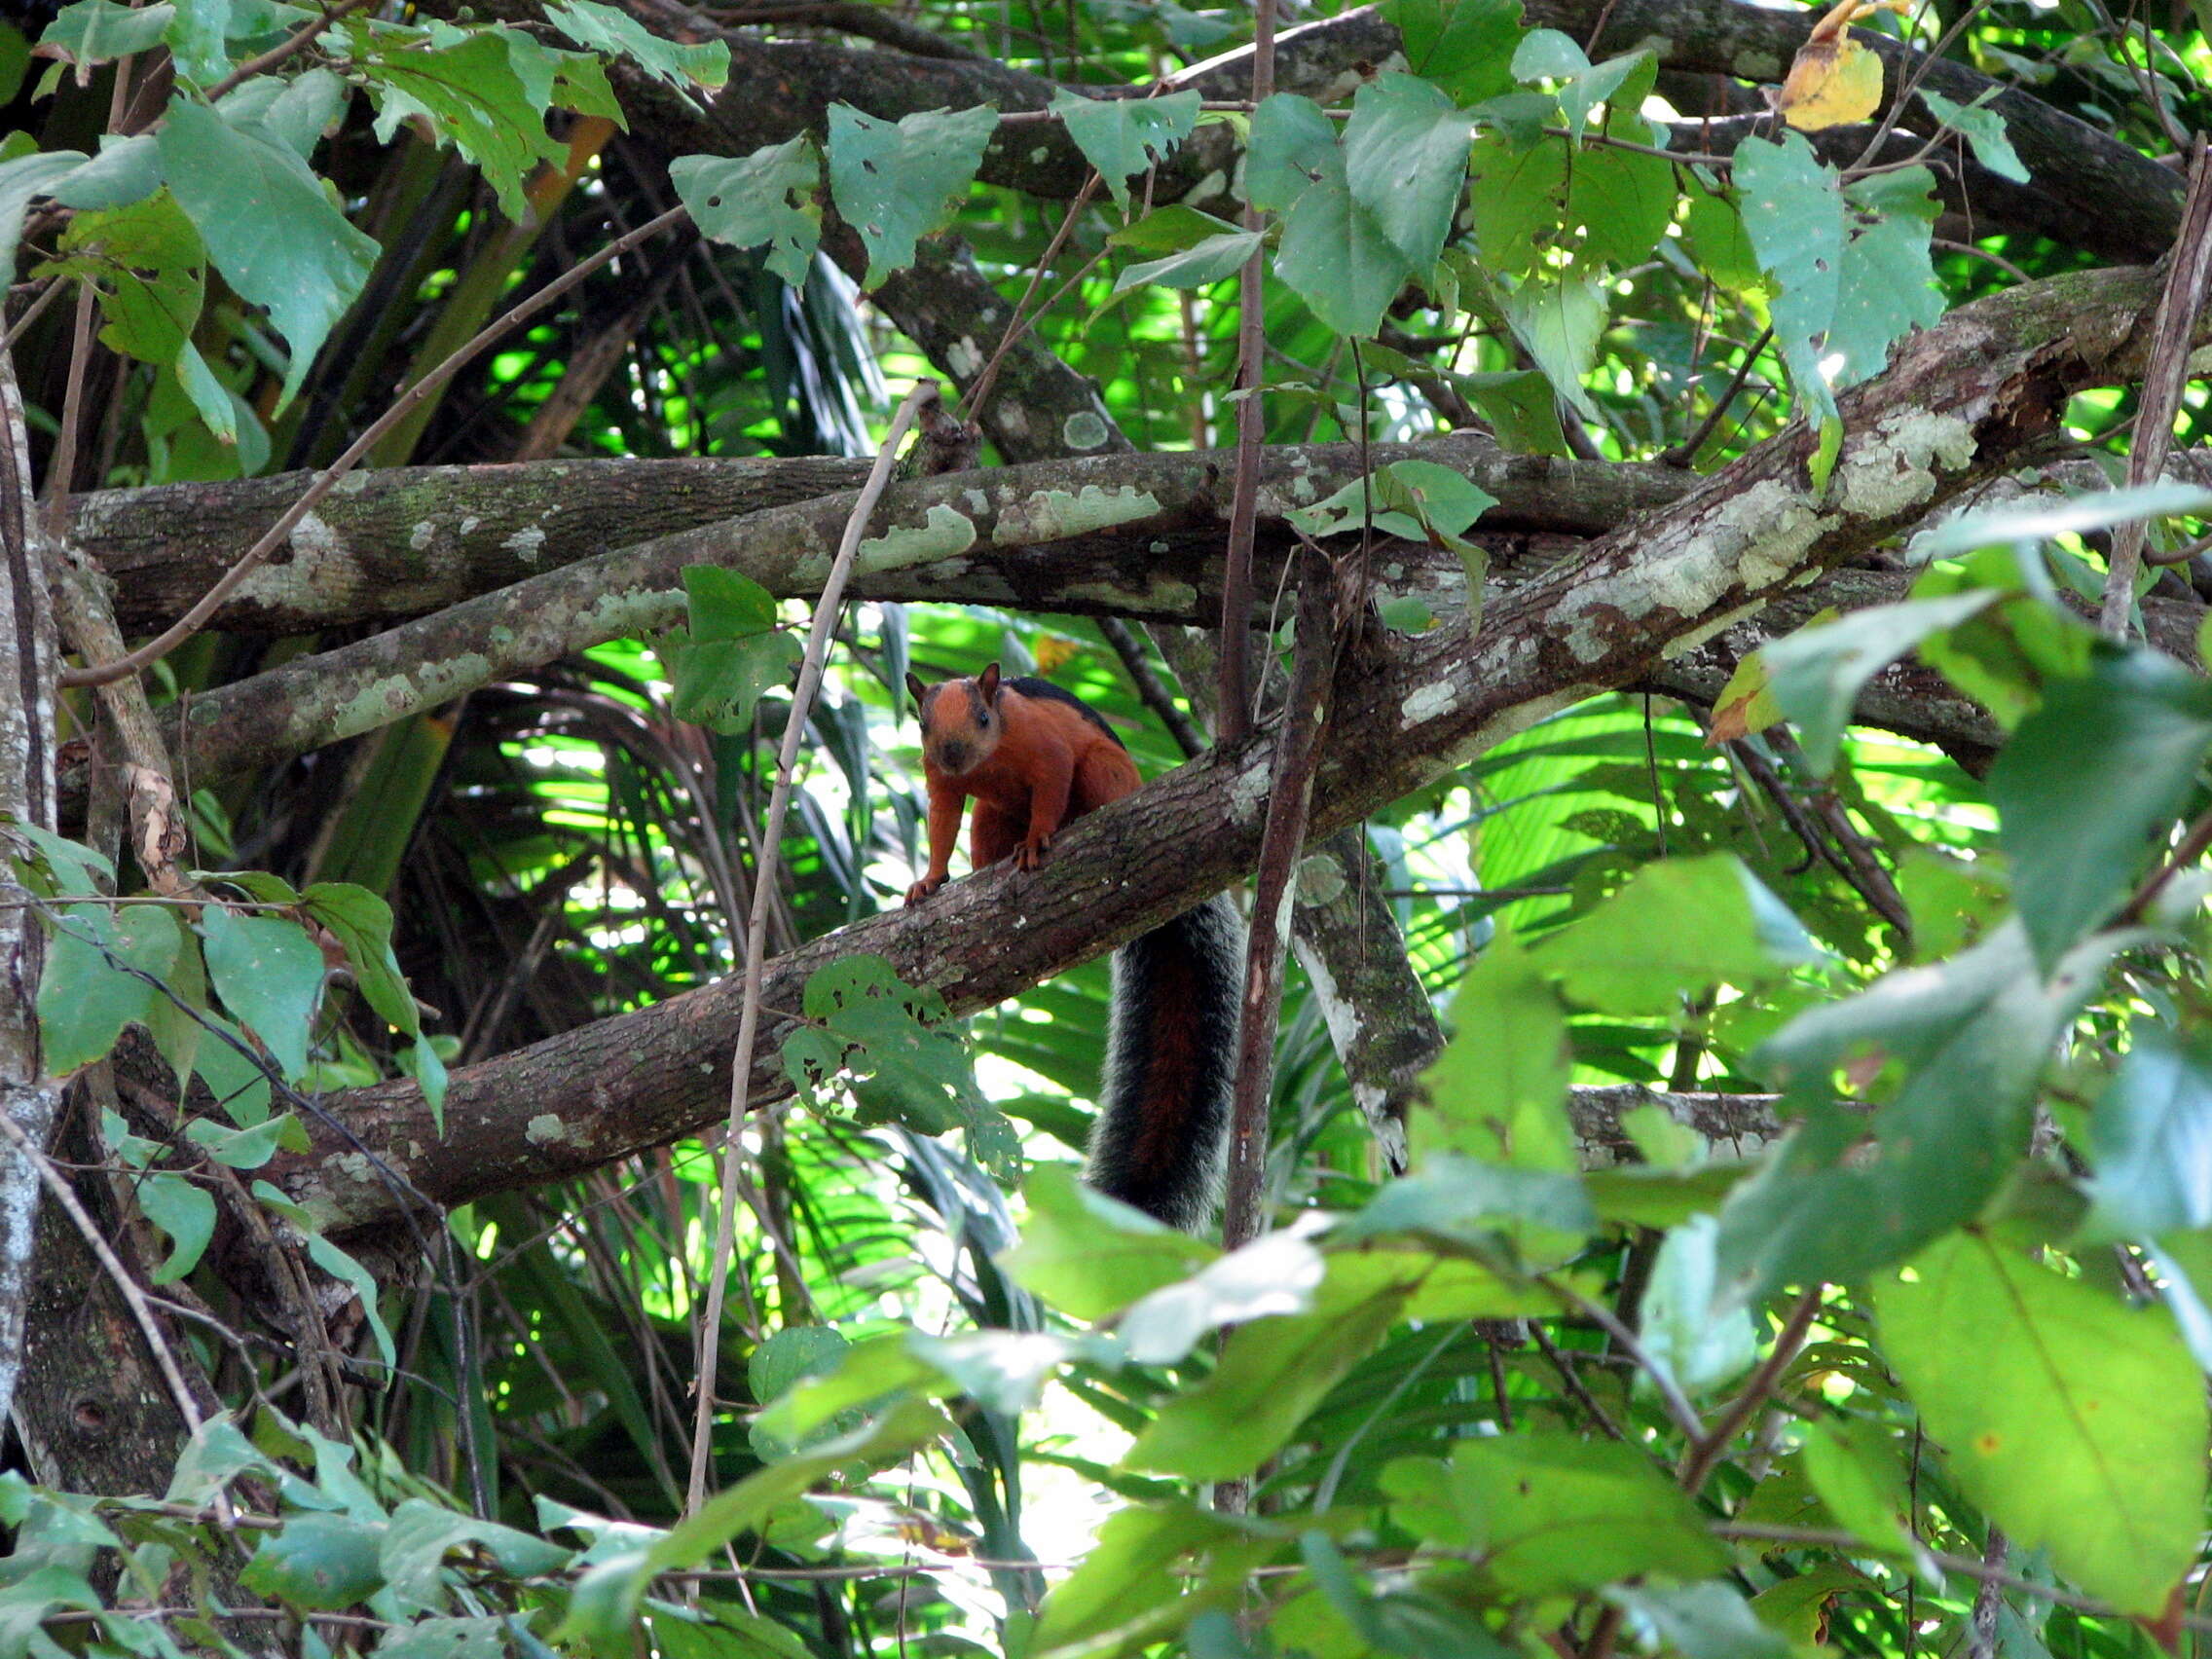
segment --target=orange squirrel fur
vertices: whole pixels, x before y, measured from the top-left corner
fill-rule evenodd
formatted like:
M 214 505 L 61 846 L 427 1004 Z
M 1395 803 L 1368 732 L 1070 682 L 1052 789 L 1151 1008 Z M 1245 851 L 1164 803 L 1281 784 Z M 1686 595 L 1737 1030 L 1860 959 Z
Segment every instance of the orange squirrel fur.
M 1107 1061 L 1087 1173 L 1093 1186 L 1174 1226 L 1195 1230 L 1210 1214 L 1228 1129 L 1243 951 L 1241 922 L 1224 894 L 1134 940 L 1115 953 Z M 1134 762 L 1102 718 L 1068 692 L 1043 680 L 1002 678 L 995 662 L 979 676 L 927 686 L 911 673 L 906 682 L 920 709 L 929 809 L 930 866 L 906 894 L 909 905 L 925 900 L 945 882 L 965 802 L 973 796 L 970 854 L 977 870 L 1011 855 L 1020 870 L 1036 870 L 1062 826 L 1142 786 Z

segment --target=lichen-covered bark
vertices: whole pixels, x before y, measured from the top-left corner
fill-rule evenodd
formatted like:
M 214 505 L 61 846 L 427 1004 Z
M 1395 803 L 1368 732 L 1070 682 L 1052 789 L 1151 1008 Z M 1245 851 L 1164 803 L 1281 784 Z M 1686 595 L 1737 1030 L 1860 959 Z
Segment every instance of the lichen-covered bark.
M 503 466 L 398 468 L 356 472 L 342 483 L 216 615 L 211 626 L 228 631 L 282 635 L 418 615 L 602 551 L 771 506 L 858 487 L 868 462 L 810 457 L 793 459 L 561 461 Z M 309 474 L 289 473 L 246 480 L 105 491 L 80 496 L 73 505 L 73 535 L 116 583 L 115 619 L 127 633 L 156 633 L 185 611 L 306 488 Z
M 1860 555 L 2002 467 L 2054 426 L 2071 392 L 2140 368 L 2129 339 L 2157 290 L 2145 272 L 2086 274 L 2030 285 L 1964 309 L 1904 346 L 1889 372 L 1844 398 L 1845 441 L 1825 491 L 1808 481 L 1809 434 L 1793 429 L 1487 609 L 1479 635 L 1452 626 L 1348 660 L 1334 695 L 1333 740 L 1315 781 L 1311 833 L 1325 835 L 1432 781 L 1504 737 L 1595 691 L 1641 681 L 1666 654 L 1694 645 L 1824 569 Z M 974 1011 L 1115 945 L 1226 885 L 1250 866 L 1264 821 L 1272 744 L 1262 739 L 1215 750 L 1077 824 L 1040 873 L 995 867 L 940 893 L 925 908 L 875 917 L 779 957 L 766 975 L 765 1007 L 793 1009 L 813 969 L 856 950 L 881 953 L 909 980 L 937 985 L 956 1014 Z M 393 1084 L 335 1097 L 353 1134 L 440 1202 L 577 1173 L 690 1130 L 719 1115 L 739 992 L 728 980 L 455 1073 L 440 1138 L 414 1086 Z M 287 1162 L 282 1178 L 338 1226 L 388 1221 L 391 1188 L 357 1151 L 324 1141 L 315 1156 Z M 763 1101 L 786 1088 L 771 1031 L 750 1089 Z
M 0 815 L 49 830 L 55 826 L 55 687 L 58 658 L 41 540 L 36 528 L 21 399 L 11 364 L 0 354 Z M 44 1078 L 35 1007 L 43 960 L 43 940 L 36 917 L 8 859 L 0 859 L 0 1109 L 32 1147 L 43 1151 L 52 1136 L 59 1087 Z M 8 1139 L 0 1140 L 0 1425 L 7 1421 L 19 1379 L 41 1187 L 36 1165 Z
M 367 640 L 304 659 L 195 699 L 170 748 L 196 779 L 230 774 L 290 756 L 435 707 L 502 676 L 543 665 L 595 643 L 664 629 L 682 615 L 682 569 L 697 563 L 738 568 L 782 597 L 816 593 L 854 498 L 844 492 L 674 535 L 533 576 Z M 854 597 L 887 599 L 962 598 L 1027 608 L 1191 618 L 1198 575 L 1217 537 L 1219 455 L 1116 455 L 913 481 L 889 492 L 854 568 Z M 1458 467 L 1501 498 L 1500 519 L 1512 524 L 1524 502 L 1537 524 L 1585 532 L 1619 522 L 1638 506 L 1671 498 L 1680 483 L 1660 469 L 1597 466 L 1508 455 L 1471 434 L 1420 446 L 1376 446 L 1377 462 L 1419 452 Z M 1356 445 L 1274 451 L 1267 473 L 1265 510 L 1272 517 L 1319 498 L 1359 475 Z M 1180 571 L 1161 562 L 1180 544 L 1189 562 Z

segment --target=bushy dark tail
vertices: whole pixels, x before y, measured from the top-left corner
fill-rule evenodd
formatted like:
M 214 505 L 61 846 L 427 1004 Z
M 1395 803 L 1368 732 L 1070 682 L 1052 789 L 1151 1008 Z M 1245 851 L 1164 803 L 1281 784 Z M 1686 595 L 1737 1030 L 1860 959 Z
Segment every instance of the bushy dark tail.
M 1222 1169 L 1235 1072 L 1244 943 L 1243 928 L 1233 902 L 1225 893 L 1146 934 L 1115 952 L 1108 1052 L 1088 1161 L 1088 1179 L 1098 1190 L 1187 1232 L 1202 1227 L 1210 1217 Z

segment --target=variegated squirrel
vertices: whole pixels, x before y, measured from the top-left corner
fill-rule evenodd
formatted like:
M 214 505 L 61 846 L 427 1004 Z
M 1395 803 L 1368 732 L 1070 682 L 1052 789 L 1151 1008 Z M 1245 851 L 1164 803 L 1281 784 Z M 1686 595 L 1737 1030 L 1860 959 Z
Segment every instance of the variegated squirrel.
M 1114 954 L 1108 1049 L 1087 1175 L 1096 1189 L 1185 1231 L 1202 1227 L 1211 1213 L 1223 1162 L 1235 1056 L 1244 930 L 1225 893 L 1133 940 Z M 1037 678 L 1003 678 L 995 662 L 978 675 L 927 685 L 910 673 L 906 682 L 919 707 L 928 795 L 929 867 L 906 895 L 909 905 L 925 900 L 945 882 L 965 802 L 974 796 L 970 858 L 977 870 L 1011 855 L 1020 870 L 1037 869 L 1062 826 L 1139 788 L 1142 780 L 1124 746 L 1098 714 L 1063 688 Z

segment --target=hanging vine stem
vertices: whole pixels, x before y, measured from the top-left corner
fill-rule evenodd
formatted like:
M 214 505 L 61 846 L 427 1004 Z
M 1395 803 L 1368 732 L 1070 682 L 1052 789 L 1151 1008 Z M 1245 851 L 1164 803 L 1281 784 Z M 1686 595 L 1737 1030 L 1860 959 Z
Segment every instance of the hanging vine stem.
M 1255 540 L 1260 454 L 1265 434 L 1261 390 L 1265 378 L 1264 246 L 1257 246 L 1243 268 L 1239 288 L 1237 436 L 1234 487 L 1223 580 L 1218 670 L 1217 731 L 1221 742 L 1234 742 L 1249 734 L 1252 726 L 1248 628 L 1252 598 L 1252 562 Z M 1274 92 L 1274 0 L 1257 0 L 1251 97 L 1255 108 Z M 1263 230 L 1266 217 L 1247 201 L 1242 217 L 1247 231 Z
M 698 1371 L 686 1513 L 695 1512 L 705 1499 L 725 1282 L 734 1246 L 735 1204 L 739 1193 L 743 1128 L 758 1023 L 768 904 L 775 886 L 776 864 L 790 800 L 792 777 L 811 706 L 820 686 L 847 580 L 866 523 L 890 481 L 899 447 L 924 407 L 941 399 L 941 388 L 933 381 L 918 382 L 900 406 L 848 519 L 817 608 L 779 750 L 776 773 L 765 822 L 756 840 L 752 903 L 745 936 L 745 961 L 739 1035 L 732 1054 L 729 1114 L 724 1135 L 716 1245 L 698 1335 Z

